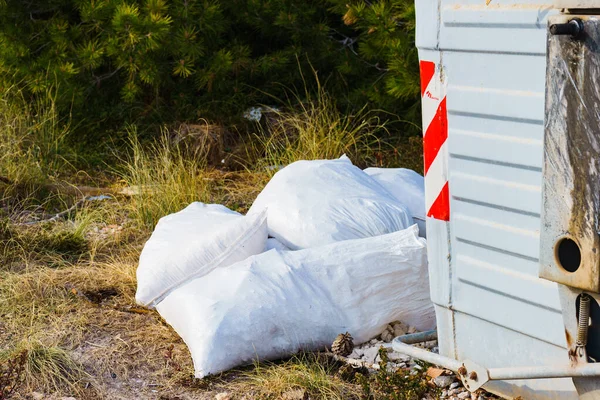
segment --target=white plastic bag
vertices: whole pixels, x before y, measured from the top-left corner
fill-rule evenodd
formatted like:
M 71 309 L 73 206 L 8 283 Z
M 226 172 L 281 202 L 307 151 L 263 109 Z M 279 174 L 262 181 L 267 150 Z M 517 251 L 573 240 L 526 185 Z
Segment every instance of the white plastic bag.
M 275 359 L 290 355 L 300 350 L 318 350 L 330 345 L 338 333 L 350 332 L 357 344 L 366 341 L 379 334 L 390 321 L 400 320 L 423 330 L 432 328 L 435 324 L 434 312 L 429 297 L 429 291 L 425 241 L 417 236 L 417 225 L 405 230 L 377 237 L 345 241 L 317 248 L 284 252 L 274 250 L 255 256 L 226 268 L 216 269 L 201 278 L 193 280 L 169 294 L 157 307 L 160 314 L 179 334 L 187 344 L 194 362 L 196 377 L 203 377 L 260 359 Z
M 425 219 L 425 195 L 424 178 L 418 173 L 410 169 L 398 168 L 366 168 L 364 171 L 378 182 L 406 207 L 416 223 L 418 224 L 421 236 L 425 237 Z
M 297 161 L 277 172 L 259 195 L 247 215 L 255 215 L 267 209 L 269 234 L 293 250 L 303 249 L 333 243 L 338 241 L 376 236 L 404 229 L 414 223 L 405 207 L 378 183 L 354 165 L 344 155 L 341 159 L 331 160 Z
M 137 284 L 136 301 L 140 304 L 151 307 L 155 306 L 166 295 L 175 288 L 193 278 L 204 275 L 215 268 L 227 266 L 262 252 L 265 248 L 267 237 L 266 217 L 264 213 L 249 217 L 245 217 L 220 205 L 195 202 L 181 211 L 161 218 L 152 235 L 142 250 L 137 271 Z

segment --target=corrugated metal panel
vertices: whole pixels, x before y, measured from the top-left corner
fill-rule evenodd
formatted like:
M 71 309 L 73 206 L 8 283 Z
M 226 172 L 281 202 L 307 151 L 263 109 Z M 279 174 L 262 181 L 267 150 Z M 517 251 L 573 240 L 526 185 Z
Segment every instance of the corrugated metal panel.
M 488 7 L 485 0 L 442 0 L 438 3 L 423 0 L 417 2 L 417 26 L 420 57 L 428 57 L 433 52 L 438 52 L 447 90 L 450 204 L 450 263 L 443 268 L 438 264 L 430 274 L 448 274 L 444 277 L 432 276 L 432 299 L 436 299 L 435 293 L 447 279 L 450 286 L 447 303 L 437 302 L 440 336 L 451 336 L 453 343 L 441 346 L 446 355 L 475 361 L 487 366 L 536 365 L 567 361 L 560 303 L 556 284 L 538 278 L 542 164 L 543 156 L 546 19 L 553 12 L 551 2 L 492 1 Z M 508 396 L 519 394 L 528 398 L 577 398 L 571 380 L 548 380 L 490 384 L 487 388 Z M 430 252 L 440 247 L 435 237 L 429 237 Z M 424 26 L 439 27 L 437 34 L 426 32 Z

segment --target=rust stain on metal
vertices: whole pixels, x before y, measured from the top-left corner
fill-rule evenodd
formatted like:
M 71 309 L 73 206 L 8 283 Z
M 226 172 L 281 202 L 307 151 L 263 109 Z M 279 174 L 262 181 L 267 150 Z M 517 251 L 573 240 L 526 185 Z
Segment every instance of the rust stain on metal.
M 568 329 L 565 328 L 565 335 L 567 344 L 567 348 L 571 348 L 574 343 L 573 344 L 573 340 L 568 330 Z
M 578 359 L 577 353 L 575 348 L 570 348 L 568 352 L 568 356 L 570 361 L 571 361 L 572 365 L 577 363 Z

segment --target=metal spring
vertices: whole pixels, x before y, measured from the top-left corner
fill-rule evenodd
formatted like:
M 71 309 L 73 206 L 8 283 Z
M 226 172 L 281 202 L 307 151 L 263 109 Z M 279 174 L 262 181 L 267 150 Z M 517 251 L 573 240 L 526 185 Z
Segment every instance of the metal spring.
M 583 293 L 580 298 L 578 326 L 576 346 L 580 347 L 586 347 L 587 343 L 589 325 L 590 307 L 590 296 L 584 293 Z

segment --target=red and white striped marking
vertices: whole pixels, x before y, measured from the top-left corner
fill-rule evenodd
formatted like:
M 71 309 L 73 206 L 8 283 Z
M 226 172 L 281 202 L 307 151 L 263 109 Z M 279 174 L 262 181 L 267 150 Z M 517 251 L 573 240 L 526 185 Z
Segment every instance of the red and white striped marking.
M 422 105 L 422 113 L 424 137 L 425 196 L 427 216 L 440 220 L 449 221 L 450 215 L 450 201 L 447 174 L 448 155 L 447 144 L 448 133 L 445 89 L 442 83 L 435 63 L 430 61 L 420 61 Z

